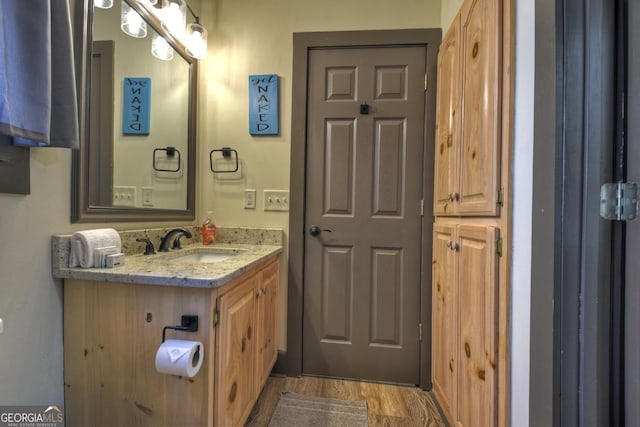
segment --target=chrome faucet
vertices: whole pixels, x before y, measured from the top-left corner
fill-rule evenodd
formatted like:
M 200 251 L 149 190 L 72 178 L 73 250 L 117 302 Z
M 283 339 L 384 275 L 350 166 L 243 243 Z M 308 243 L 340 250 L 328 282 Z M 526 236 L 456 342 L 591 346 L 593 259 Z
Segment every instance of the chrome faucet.
M 161 241 L 160 246 L 158 250 L 160 252 L 165 252 L 169 250 L 169 244 L 171 240 L 174 236 L 179 235 L 175 239 L 172 249 L 180 249 L 180 243 L 179 239 L 183 236 L 188 238 L 192 238 L 192 234 L 187 230 L 183 228 L 176 228 L 168 231 L 164 237 L 161 237 Z

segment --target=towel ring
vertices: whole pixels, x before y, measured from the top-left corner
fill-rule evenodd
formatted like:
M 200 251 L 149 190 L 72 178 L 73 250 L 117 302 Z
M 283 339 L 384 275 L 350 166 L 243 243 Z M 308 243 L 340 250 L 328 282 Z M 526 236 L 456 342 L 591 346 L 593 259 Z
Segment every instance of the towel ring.
M 157 148 L 153 150 L 153 168 L 155 171 L 166 172 L 178 172 L 181 167 L 181 155 L 179 150 L 174 147 L 169 146 L 165 148 Z M 165 151 L 168 158 L 173 158 L 177 153 L 177 169 L 168 169 L 158 168 L 157 161 L 156 152 L 161 151 Z
M 238 158 L 238 154 L 236 150 L 229 147 L 224 147 L 220 149 L 215 149 L 210 151 L 210 168 L 213 173 L 232 173 L 238 171 L 239 167 Z M 232 157 L 231 153 L 233 152 L 235 155 L 235 168 L 227 170 L 215 170 L 214 165 L 213 156 L 215 152 L 221 152 L 224 159 L 229 159 Z

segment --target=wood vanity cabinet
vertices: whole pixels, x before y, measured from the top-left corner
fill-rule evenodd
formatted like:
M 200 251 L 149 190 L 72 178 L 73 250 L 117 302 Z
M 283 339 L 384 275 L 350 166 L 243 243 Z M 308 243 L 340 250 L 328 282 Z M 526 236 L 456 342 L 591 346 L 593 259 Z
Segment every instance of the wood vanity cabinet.
M 432 284 L 433 313 L 432 338 L 433 347 L 432 377 L 434 393 L 451 425 L 492 427 L 497 424 L 497 402 L 498 318 L 497 314 L 498 258 L 496 251 L 497 228 L 489 225 L 468 225 L 452 222 L 434 223 Z
M 277 351 L 277 299 L 279 263 L 278 258 L 272 258 L 219 288 L 203 288 L 104 282 L 65 278 L 64 295 L 65 411 L 67 426 L 222 426 L 243 426 L 275 362 Z M 167 338 L 202 341 L 204 348 L 204 361 L 198 374 L 191 378 L 160 374 L 155 369 L 155 354 L 161 342 L 163 326 L 178 325 L 183 314 L 196 314 L 199 319 L 199 329 L 195 333 L 167 330 Z
M 443 39 L 438 58 L 438 78 L 434 184 L 434 214 L 438 216 L 499 216 L 498 196 L 500 179 L 501 79 L 502 52 L 501 47 L 502 0 L 466 0 Z

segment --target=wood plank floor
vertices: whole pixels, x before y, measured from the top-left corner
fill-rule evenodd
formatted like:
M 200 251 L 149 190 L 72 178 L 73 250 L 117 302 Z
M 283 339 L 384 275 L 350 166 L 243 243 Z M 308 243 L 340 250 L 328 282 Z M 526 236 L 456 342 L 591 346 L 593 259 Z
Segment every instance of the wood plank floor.
M 270 377 L 250 415 L 246 427 L 258 427 L 267 426 L 278 402 L 279 397 L 282 392 L 287 391 L 313 396 L 350 400 L 366 400 L 368 408 L 368 419 L 370 427 L 409 427 L 446 426 L 436 405 L 433 395 L 418 388 L 413 387 L 313 377 L 292 378 L 288 377 Z

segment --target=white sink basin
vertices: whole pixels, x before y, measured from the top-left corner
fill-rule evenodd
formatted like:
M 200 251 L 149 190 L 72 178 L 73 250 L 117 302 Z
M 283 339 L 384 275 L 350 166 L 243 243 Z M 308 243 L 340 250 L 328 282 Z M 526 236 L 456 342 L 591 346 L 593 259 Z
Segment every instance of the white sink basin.
M 222 261 L 238 255 L 243 252 L 243 250 L 230 248 L 202 248 L 171 258 L 171 262 L 194 263 L 213 263 Z

